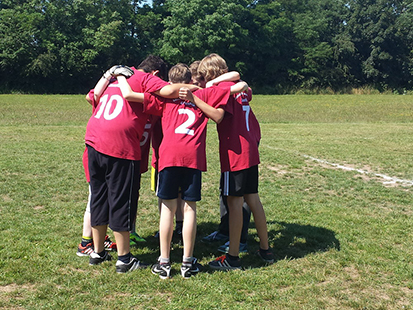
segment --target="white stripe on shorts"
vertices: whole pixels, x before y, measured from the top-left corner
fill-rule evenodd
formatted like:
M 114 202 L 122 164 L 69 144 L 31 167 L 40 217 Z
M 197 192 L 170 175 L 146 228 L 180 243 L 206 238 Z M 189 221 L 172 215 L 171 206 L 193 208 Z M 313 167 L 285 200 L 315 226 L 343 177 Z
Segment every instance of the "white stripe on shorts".
M 225 171 L 227 172 L 223 172 L 223 187 L 222 191 L 224 196 L 228 196 L 229 194 L 229 171 Z

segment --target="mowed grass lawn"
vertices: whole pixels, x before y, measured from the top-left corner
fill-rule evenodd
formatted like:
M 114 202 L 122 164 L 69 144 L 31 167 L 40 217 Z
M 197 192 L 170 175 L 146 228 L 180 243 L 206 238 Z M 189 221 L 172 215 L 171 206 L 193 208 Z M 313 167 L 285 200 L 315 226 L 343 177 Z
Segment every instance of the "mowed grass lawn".
M 182 252 L 181 245 L 174 243 L 172 253 L 174 274 L 171 280 L 161 280 L 147 269 L 121 275 L 115 274 L 115 261 L 99 266 L 88 266 L 88 258 L 75 256 L 82 232 L 82 222 L 88 194 L 81 159 L 84 148 L 84 132 L 91 110 L 83 95 L 0 95 L 0 309 L 306 309 L 413 309 L 413 213 L 412 198 L 413 162 L 413 96 L 374 95 L 308 96 L 255 96 L 251 105 L 261 124 L 262 131 L 260 177 L 260 195 L 267 215 L 270 243 L 276 255 L 276 263 L 265 267 L 253 254 L 258 248 L 256 231 L 252 221 L 248 244 L 250 252 L 241 256 L 245 270 L 233 272 L 217 272 L 207 268 L 196 277 L 184 281 L 178 273 Z M 218 256 L 217 247 L 222 244 L 203 244 L 199 239 L 215 230 L 219 221 L 219 201 L 218 197 L 219 165 L 217 137 L 214 124 L 210 123 L 208 129 L 208 171 L 203 174 L 203 199 L 198 205 L 198 229 L 195 255 L 203 265 Z M 138 233 L 148 240 L 131 251 L 144 261 L 155 262 L 159 254 L 158 243 L 153 236 L 157 229 L 159 219 L 155 194 L 150 191 L 150 177 L 148 173 L 142 176 L 141 196 L 138 213 Z

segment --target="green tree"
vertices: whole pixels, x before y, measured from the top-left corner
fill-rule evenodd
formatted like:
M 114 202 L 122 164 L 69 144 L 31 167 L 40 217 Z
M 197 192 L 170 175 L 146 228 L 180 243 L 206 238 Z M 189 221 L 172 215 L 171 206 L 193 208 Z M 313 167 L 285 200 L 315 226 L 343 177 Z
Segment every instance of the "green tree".
M 371 0 L 365 1 L 353 0 L 348 2 L 348 8 L 350 12 L 347 24 L 347 31 L 355 44 L 357 65 L 353 67 L 353 73 L 357 78 L 360 85 L 368 84 L 380 89 L 393 88 L 410 88 L 412 85 L 412 54 L 413 46 L 412 42 L 413 24 L 413 20 L 412 1 L 399 1 Z
M 213 52 L 217 53 L 224 57 L 232 68 L 237 67 L 237 60 L 242 52 L 242 42 L 246 40 L 249 32 L 243 27 L 241 22 L 246 12 L 247 2 L 243 1 L 233 0 L 224 2 L 217 0 L 192 0 L 188 1 L 180 0 L 166 0 L 165 4 L 168 15 L 163 21 L 164 27 L 163 36 L 159 43 L 158 47 L 161 55 L 167 60 L 172 63 L 183 62 L 189 63 L 197 59 L 201 59 L 206 55 Z

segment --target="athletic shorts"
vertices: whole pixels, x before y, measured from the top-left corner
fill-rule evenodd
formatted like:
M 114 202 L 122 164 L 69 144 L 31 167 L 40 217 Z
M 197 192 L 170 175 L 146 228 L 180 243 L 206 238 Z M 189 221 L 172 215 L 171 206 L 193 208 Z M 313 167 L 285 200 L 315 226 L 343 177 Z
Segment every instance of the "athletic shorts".
M 197 169 L 188 168 L 184 167 L 167 167 L 158 173 L 158 177 L 157 196 L 162 199 L 177 199 L 180 192 L 181 194 L 181 198 L 186 201 L 201 201 L 201 171 Z
M 91 223 L 92 227 L 96 226 L 107 225 L 114 231 L 130 231 L 136 217 L 138 196 L 140 185 L 140 161 L 136 161 L 112 157 L 98 152 L 93 148 L 88 145 L 88 151 L 91 197 L 90 201 L 91 219 Z
M 258 165 L 246 169 L 238 171 L 229 171 L 221 173 L 220 187 L 222 196 L 236 196 L 240 197 L 246 194 L 251 194 L 258 193 Z

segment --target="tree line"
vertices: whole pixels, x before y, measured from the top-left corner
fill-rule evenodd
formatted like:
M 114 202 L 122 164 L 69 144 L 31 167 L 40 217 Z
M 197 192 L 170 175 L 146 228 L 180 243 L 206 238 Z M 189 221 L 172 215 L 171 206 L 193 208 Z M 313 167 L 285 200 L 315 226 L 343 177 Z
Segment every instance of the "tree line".
M 390 90 L 400 93 L 413 90 L 413 0 L 400 1 L 394 0 L 249 0 L 155 0 L 150 5 L 144 1 L 106 0 L 0 0 L 0 92 L 55 93 L 85 93 L 94 85 L 104 70 L 115 64 L 125 64 L 136 67 L 149 53 L 159 55 L 172 65 L 179 62 L 190 63 L 214 51 L 226 59 L 230 70 L 237 70 L 254 89 L 255 93 L 285 94 L 300 90 L 331 90 L 335 92 L 345 92 L 353 88 L 369 87 L 382 91 Z

